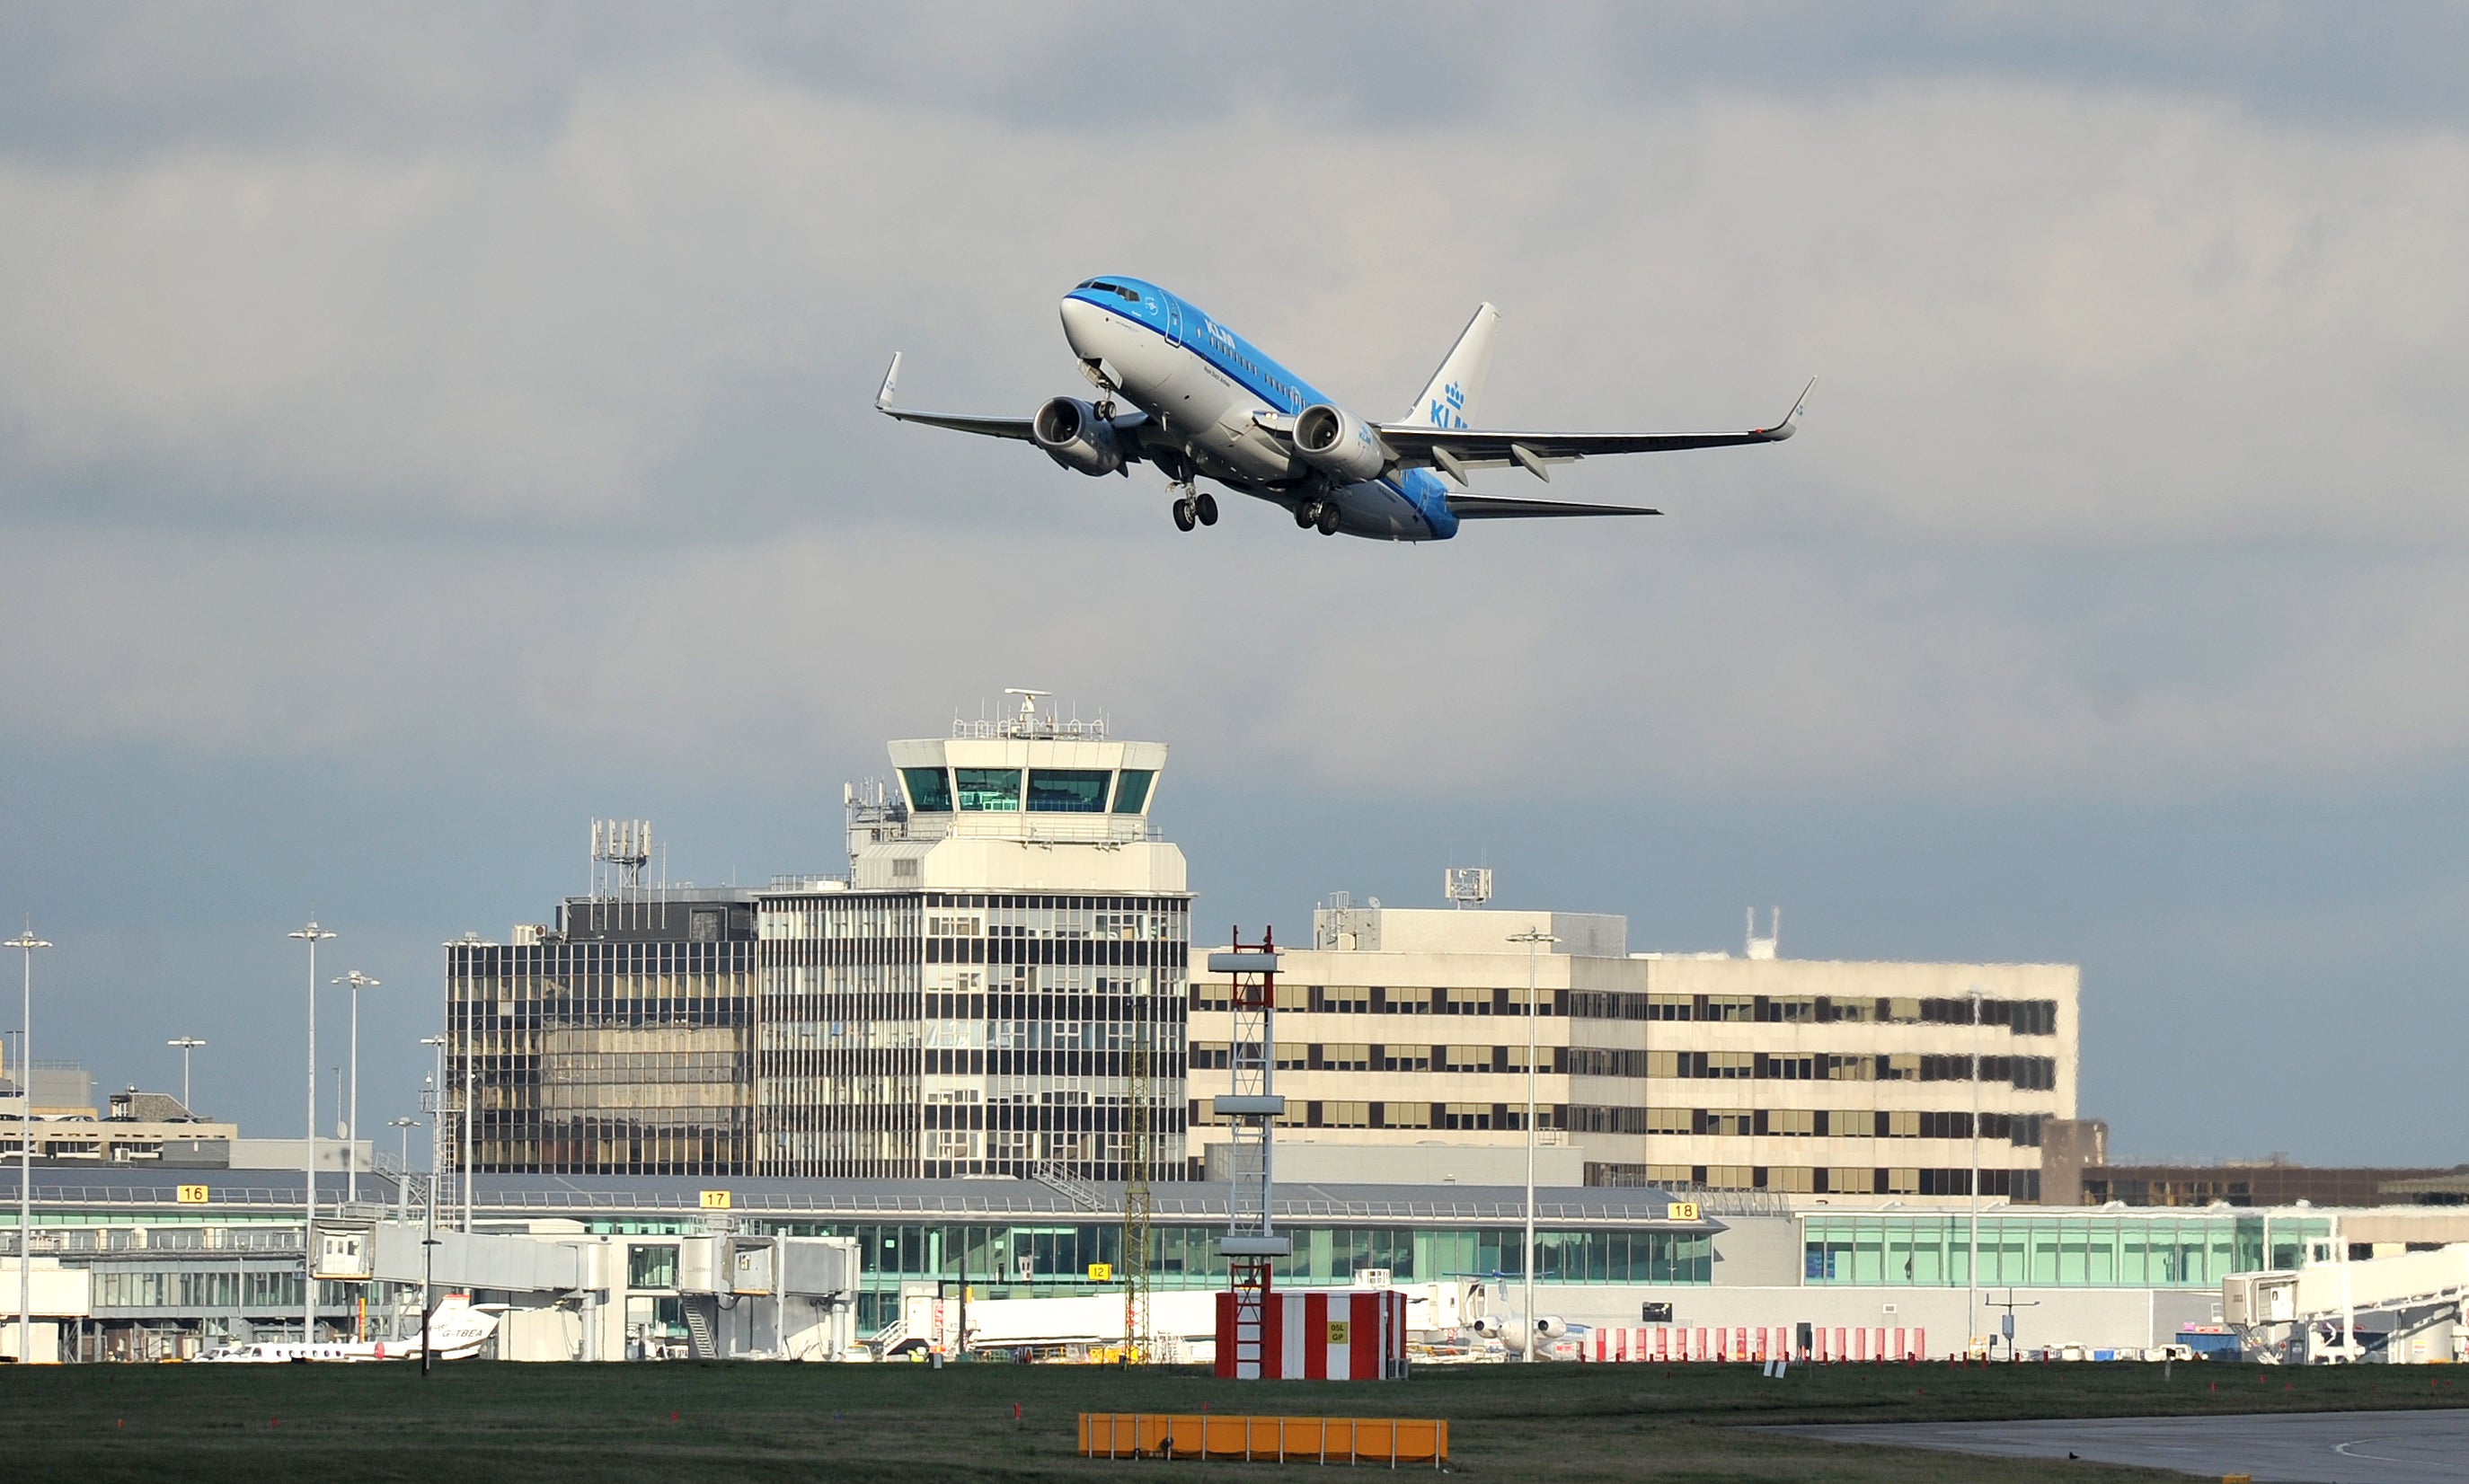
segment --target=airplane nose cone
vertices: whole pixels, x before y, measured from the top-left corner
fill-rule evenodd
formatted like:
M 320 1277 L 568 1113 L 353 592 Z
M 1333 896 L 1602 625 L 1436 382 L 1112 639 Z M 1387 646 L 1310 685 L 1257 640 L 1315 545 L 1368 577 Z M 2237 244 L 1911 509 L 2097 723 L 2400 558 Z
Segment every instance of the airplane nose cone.
M 1065 337 L 1076 355 L 1084 359 L 1099 357 L 1103 353 L 1099 345 L 1099 337 L 1107 316 L 1105 311 L 1082 299 L 1067 298 L 1060 305 L 1060 315 Z

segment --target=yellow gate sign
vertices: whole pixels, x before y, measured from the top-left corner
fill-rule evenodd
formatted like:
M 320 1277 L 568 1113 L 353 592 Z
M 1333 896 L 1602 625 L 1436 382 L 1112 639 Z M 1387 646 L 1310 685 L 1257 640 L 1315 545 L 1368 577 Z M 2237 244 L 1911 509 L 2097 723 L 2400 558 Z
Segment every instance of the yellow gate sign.
M 1329 1321 L 1327 1326 L 1327 1343 L 1332 1345 L 1343 1345 L 1349 1343 L 1350 1326 L 1349 1321 Z
M 1699 1203 L 1693 1201 L 1673 1201 L 1668 1204 L 1666 1219 L 1672 1221 L 1694 1221 L 1701 1220 Z
M 700 1192 L 700 1206 L 704 1209 L 729 1209 L 731 1205 L 731 1193 L 727 1190 L 706 1190 Z
M 210 1198 L 209 1187 L 203 1184 L 184 1184 L 176 1186 L 176 1202 L 183 1204 L 202 1204 L 209 1203 Z
M 1112 1277 L 1112 1264 L 1099 1262 L 1089 1264 L 1087 1267 L 1087 1277 L 1089 1281 L 1098 1283 L 1110 1282 Z

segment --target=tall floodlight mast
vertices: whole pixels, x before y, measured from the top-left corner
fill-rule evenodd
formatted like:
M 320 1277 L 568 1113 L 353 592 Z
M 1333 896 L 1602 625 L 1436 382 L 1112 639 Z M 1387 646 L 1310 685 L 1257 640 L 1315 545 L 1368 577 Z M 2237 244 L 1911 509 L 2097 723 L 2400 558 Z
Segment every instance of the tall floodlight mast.
M 334 939 L 337 935 L 321 927 L 313 919 L 302 928 L 288 932 L 288 937 L 305 942 L 308 948 L 308 1032 L 304 1207 L 304 1325 L 302 1344 L 315 1344 L 314 1322 L 316 1292 L 316 1251 L 315 1244 L 317 1125 L 316 1120 L 315 1028 L 316 949 L 318 943 Z
M 20 1221 L 17 1234 L 20 1309 L 17 1357 L 22 1361 L 31 1361 L 31 1192 L 32 1148 L 34 1132 L 31 1047 L 32 965 L 34 951 L 54 946 L 34 936 L 30 925 L 17 937 L 4 946 L 20 949 L 23 955 L 23 1023 L 18 1051 L 19 1065 L 15 1069 L 20 1097 Z
M 1284 1099 L 1274 1092 L 1274 1017 L 1279 959 L 1271 927 L 1258 945 L 1244 946 L 1237 927 L 1230 950 L 1211 953 L 1208 971 L 1230 976 L 1232 1091 L 1214 1098 L 1214 1113 L 1232 1125 L 1229 1227 L 1220 1244 L 1229 1266 L 1233 1311 L 1232 1335 L 1220 1335 L 1218 1373 L 1240 1379 L 1258 1379 L 1263 1373 L 1267 1312 L 1273 1286 L 1274 1260 L 1291 1254 L 1291 1240 L 1274 1233 L 1272 1137 L 1274 1122 L 1284 1112 Z
M 1124 1347 L 1133 1363 L 1146 1363 L 1152 1353 L 1150 1235 L 1153 1208 L 1151 1181 L 1154 1137 L 1151 1078 L 1152 1020 L 1146 996 L 1132 998 L 1127 1064 L 1124 1140 L 1126 1160 L 1124 1208 L 1120 1255 L 1124 1269 Z

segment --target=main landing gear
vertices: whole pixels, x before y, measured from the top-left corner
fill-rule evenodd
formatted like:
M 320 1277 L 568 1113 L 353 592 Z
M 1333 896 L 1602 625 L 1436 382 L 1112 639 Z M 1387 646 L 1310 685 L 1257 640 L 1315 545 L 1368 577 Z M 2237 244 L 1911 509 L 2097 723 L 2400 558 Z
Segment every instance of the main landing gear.
M 1197 525 L 1213 526 L 1219 517 L 1217 504 L 1211 492 L 1186 485 L 1177 487 L 1184 491 L 1176 497 L 1171 508 L 1172 517 L 1179 530 L 1189 533 Z
M 1323 501 L 1310 501 L 1297 507 L 1294 512 L 1296 523 L 1300 529 L 1318 529 L 1324 536 L 1332 536 L 1337 533 L 1340 523 L 1340 513 L 1334 504 Z

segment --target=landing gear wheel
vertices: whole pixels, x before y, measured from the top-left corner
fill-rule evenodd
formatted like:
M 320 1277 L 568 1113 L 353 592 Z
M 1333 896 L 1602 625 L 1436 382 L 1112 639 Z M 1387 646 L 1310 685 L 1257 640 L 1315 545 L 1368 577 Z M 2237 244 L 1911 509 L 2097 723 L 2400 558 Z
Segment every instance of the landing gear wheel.
M 1188 533 L 1193 530 L 1197 522 L 1194 502 L 1188 498 L 1177 498 L 1172 505 L 1172 516 L 1177 529 Z
M 1295 522 L 1300 529 L 1310 530 L 1316 523 L 1321 506 L 1316 502 L 1307 502 L 1297 507 L 1293 512 Z
M 1207 491 L 1197 491 L 1192 497 L 1192 502 L 1199 524 L 1212 527 L 1218 519 L 1218 507 L 1213 495 Z
M 1341 513 L 1334 504 L 1324 504 L 1319 510 L 1315 523 L 1318 530 L 1323 536 L 1332 536 L 1336 534 L 1340 526 Z

